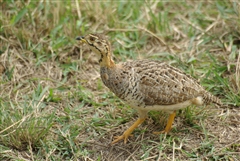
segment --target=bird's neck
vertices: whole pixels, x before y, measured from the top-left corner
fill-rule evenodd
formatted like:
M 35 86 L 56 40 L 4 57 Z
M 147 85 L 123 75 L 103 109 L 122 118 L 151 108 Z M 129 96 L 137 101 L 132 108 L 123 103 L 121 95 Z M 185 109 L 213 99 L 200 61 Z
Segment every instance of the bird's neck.
M 113 60 L 112 59 L 111 52 L 106 52 L 108 53 L 101 53 L 101 56 L 99 60 L 100 67 L 104 67 L 111 68 L 115 67 L 115 64 Z

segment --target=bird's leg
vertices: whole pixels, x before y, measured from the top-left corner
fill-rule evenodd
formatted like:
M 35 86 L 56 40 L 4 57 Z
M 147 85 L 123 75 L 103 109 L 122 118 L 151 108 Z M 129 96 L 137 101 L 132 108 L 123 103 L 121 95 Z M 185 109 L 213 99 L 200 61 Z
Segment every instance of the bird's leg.
M 138 127 L 138 125 L 139 125 L 147 118 L 139 118 L 136 122 L 123 133 L 123 135 L 114 137 L 116 138 L 114 141 L 113 140 L 111 144 L 114 144 L 118 142 L 119 141 L 124 139 L 124 144 L 128 143 L 127 142 L 128 137 L 130 136 L 134 129 Z
M 172 124 L 176 115 L 176 111 L 175 111 L 171 114 L 169 115 L 171 116 L 169 116 L 167 124 L 164 130 L 159 132 L 154 132 L 154 134 L 158 134 L 167 133 L 171 130 L 172 126 Z

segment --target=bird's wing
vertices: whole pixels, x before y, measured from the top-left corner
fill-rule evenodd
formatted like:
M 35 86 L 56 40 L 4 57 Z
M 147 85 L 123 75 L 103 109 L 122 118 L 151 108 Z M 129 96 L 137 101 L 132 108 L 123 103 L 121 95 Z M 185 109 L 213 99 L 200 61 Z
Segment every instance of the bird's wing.
M 205 91 L 202 86 L 198 82 L 198 81 L 178 69 L 164 63 L 161 63 L 157 61 L 139 61 L 132 65 L 136 74 L 138 78 L 140 92 L 143 96 L 145 105 L 169 105 L 178 103 L 186 101 L 197 97 L 202 95 Z

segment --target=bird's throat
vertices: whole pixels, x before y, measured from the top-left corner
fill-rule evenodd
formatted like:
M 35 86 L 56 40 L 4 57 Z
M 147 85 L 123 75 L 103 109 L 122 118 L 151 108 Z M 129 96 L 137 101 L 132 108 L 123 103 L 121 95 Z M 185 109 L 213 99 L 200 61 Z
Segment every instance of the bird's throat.
M 111 54 L 109 53 L 107 54 L 101 54 L 101 56 L 99 60 L 100 67 L 106 67 L 110 68 L 115 66 L 115 64 L 111 57 Z

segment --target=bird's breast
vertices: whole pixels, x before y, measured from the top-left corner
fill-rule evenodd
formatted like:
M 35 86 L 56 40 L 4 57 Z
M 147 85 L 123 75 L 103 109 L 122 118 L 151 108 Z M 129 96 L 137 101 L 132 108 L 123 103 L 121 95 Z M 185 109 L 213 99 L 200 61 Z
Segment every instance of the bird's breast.
M 101 78 L 104 84 L 114 93 L 120 98 L 130 105 L 136 105 L 134 106 L 141 104 L 143 99 L 139 90 L 139 83 L 138 78 L 134 75 L 132 70 L 127 70 L 129 71 L 124 70 L 120 70 L 116 71 L 107 69 L 105 68 L 101 68 Z

